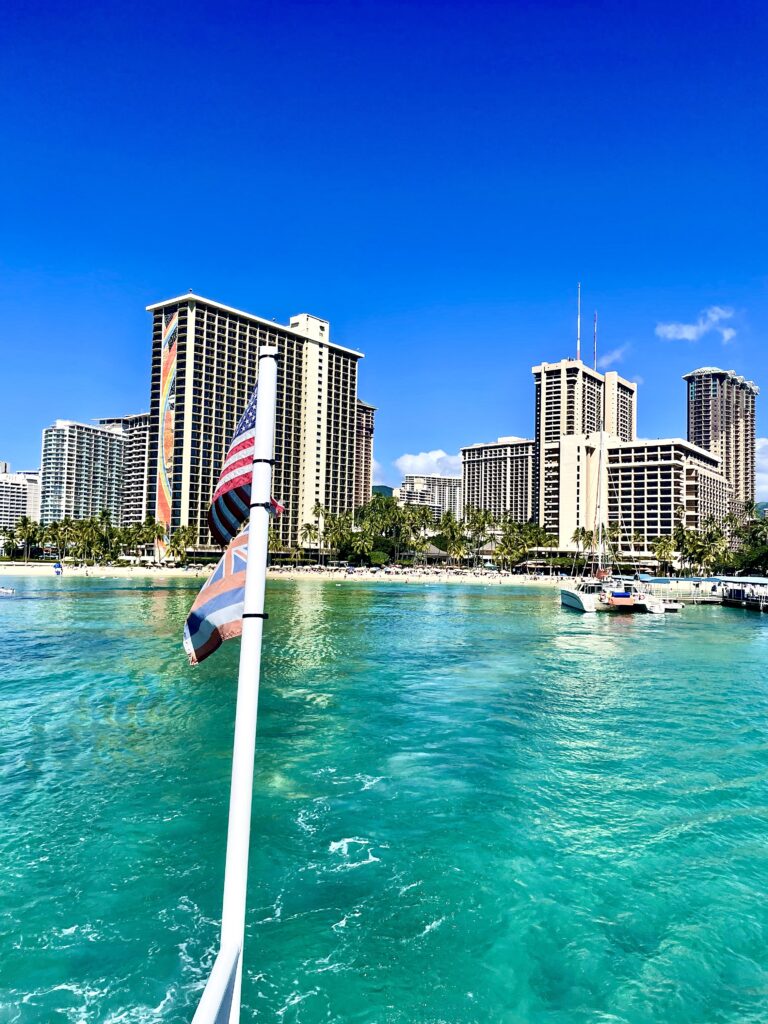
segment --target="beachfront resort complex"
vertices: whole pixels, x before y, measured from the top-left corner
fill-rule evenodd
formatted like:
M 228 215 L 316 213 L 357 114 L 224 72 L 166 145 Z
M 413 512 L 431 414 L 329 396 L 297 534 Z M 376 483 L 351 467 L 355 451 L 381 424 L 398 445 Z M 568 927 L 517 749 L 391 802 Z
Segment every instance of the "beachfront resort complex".
M 59 420 L 43 430 L 41 470 L 0 474 L 0 527 L 11 531 L 24 516 L 48 525 L 66 518 L 83 519 L 107 512 L 114 525 L 131 526 L 151 517 L 171 535 L 182 527 L 191 550 L 212 553 L 217 549 L 208 531 L 207 508 L 229 444 L 257 380 L 259 353 L 265 345 L 278 348 L 278 368 L 274 492 L 285 511 L 273 528 L 283 550 L 297 548 L 320 508 L 333 516 L 354 511 L 371 500 L 376 408 L 358 396 L 358 368 L 364 353 L 333 338 L 329 321 L 302 313 L 281 324 L 190 292 L 147 306 L 152 318 L 148 412 L 99 419 L 90 424 Z M 601 526 L 617 528 L 639 550 L 649 551 L 654 541 L 680 527 L 699 531 L 706 522 L 737 514 L 755 499 L 755 403 L 759 387 L 733 371 L 706 367 L 686 373 L 687 438 L 640 439 L 637 435 L 637 384 L 612 371 L 602 373 L 577 357 L 532 366 L 532 437 L 503 436 L 488 442 L 469 441 L 461 450 L 461 476 L 407 474 L 393 494 L 399 504 L 429 507 L 436 527 L 447 511 L 458 519 L 480 509 L 497 519 L 537 523 L 565 554 L 577 550 L 579 534 Z

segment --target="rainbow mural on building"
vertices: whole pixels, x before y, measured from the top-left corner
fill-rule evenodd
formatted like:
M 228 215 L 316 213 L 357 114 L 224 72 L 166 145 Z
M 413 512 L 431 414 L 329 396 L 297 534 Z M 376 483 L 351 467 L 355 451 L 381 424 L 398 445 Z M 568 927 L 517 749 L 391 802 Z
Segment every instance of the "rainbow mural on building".
M 169 526 L 171 522 L 173 464 L 175 433 L 174 411 L 175 407 L 175 392 L 177 361 L 177 344 L 179 315 L 178 310 L 171 314 L 164 314 L 164 322 L 161 339 L 161 373 L 157 478 L 156 521 Z

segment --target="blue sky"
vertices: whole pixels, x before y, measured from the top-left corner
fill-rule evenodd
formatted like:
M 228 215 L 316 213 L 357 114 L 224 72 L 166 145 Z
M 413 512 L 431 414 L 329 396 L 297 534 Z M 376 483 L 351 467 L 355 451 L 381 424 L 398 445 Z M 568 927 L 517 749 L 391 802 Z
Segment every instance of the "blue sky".
M 4 26 L 0 247 L 0 341 L 5 373 L 0 419 L 0 455 L 19 469 L 39 464 L 40 430 L 58 416 L 82 419 L 142 410 L 148 405 L 150 324 L 144 305 L 189 289 L 282 322 L 300 310 L 329 318 L 335 340 L 363 350 L 360 395 L 379 407 L 375 454 L 383 481 L 398 483 L 396 461 L 406 454 L 457 452 L 460 445 L 533 430 L 532 364 L 574 353 L 576 281 L 582 280 L 586 337 L 594 308 L 600 312 L 600 353 L 627 377 L 640 379 L 639 431 L 646 436 L 685 435 L 685 393 L 680 374 L 703 364 L 734 368 L 768 389 L 767 150 L 768 9 L 756 4 L 472 3 L 286 2 L 91 6 L 34 2 L 7 9 Z M 660 337 L 657 325 L 693 324 L 681 337 Z M 762 445 L 761 497 L 768 498 L 768 444 Z M 765 392 L 760 402 L 759 434 L 768 435 Z M 429 467 L 441 457 L 424 455 L 407 464 Z

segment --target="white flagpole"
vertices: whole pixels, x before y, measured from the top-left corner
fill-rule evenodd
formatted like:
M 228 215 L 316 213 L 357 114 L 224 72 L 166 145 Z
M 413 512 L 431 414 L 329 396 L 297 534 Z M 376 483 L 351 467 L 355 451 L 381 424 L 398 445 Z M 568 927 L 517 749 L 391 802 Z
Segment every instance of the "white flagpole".
M 277 374 L 277 348 L 264 346 L 259 354 L 258 395 L 255 426 L 251 506 L 236 710 L 221 932 L 221 951 L 240 951 L 229 1013 L 229 1024 L 239 1024 L 252 798 L 264 606 L 274 442 Z

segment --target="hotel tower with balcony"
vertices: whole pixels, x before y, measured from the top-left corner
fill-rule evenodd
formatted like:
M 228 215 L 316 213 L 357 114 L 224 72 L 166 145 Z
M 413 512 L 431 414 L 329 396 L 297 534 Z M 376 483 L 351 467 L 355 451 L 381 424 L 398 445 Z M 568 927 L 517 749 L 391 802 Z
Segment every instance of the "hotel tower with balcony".
M 274 524 L 281 542 L 287 546 L 298 544 L 303 523 L 313 520 L 312 509 L 317 501 L 334 514 L 354 508 L 358 425 L 358 363 L 363 353 L 331 341 L 329 322 L 307 314 L 294 315 L 286 326 L 190 293 L 147 306 L 153 318 L 152 374 L 149 433 L 148 510 L 171 529 L 190 525 L 197 533 L 199 547 L 211 547 L 206 515 L 232 435 L 257 381 L 259 349 L 276 345 L 279 354 L 273 495 L 287 510 Z M 358 471 L 359 495 L 366 489 L 364 468 Z

